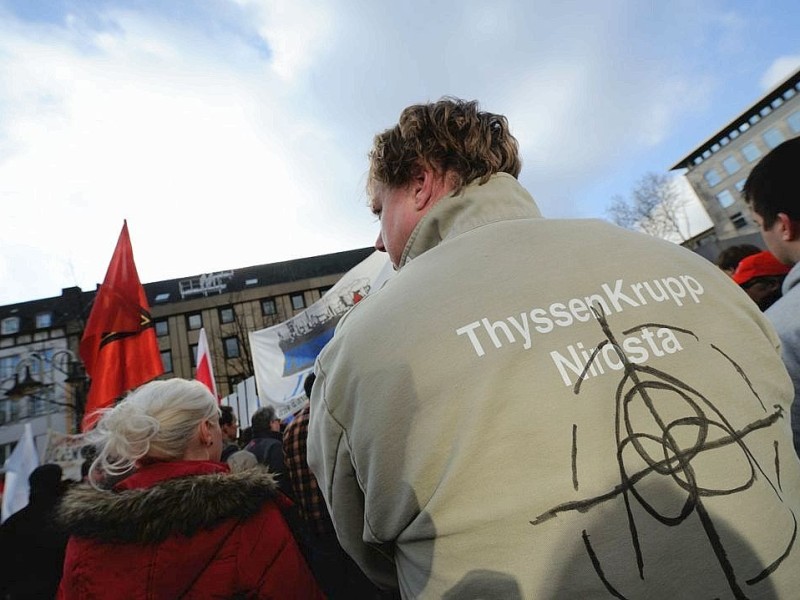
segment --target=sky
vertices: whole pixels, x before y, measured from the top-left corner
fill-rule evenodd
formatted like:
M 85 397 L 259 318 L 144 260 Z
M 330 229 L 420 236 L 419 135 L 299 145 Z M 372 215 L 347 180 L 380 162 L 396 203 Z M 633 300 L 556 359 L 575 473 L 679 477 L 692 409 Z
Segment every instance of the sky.
M 612 196 L 627 195 L 646 172 L 662 173 L 800 65 L 800 3 L 792 0 L 698 1 L 600 0 L 519 1 L 247 0 L 0 0 L 0 305 L 56 296 L 72 285 L 89 291 L 102 281 L 123 223 L 127 220 L 140 279 L 150 282 L 371 246 L 379 228 L 366 206 L 367 156 L 374 134 L 394 125 L 403 107 L 449 95 L 479 100 L 483 109 L 506 115 L 522 149 L 522 181 L 548 218 L 605 218 Z M 709 223 L 693 209 L 694 233 Z

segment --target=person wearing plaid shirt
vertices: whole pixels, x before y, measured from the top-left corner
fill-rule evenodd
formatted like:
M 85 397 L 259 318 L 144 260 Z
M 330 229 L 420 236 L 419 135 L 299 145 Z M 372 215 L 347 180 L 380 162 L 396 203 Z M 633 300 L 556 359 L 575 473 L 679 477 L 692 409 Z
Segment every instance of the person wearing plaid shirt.
M 335 535 L 335 531 L 316 480 L 309 468 L 306 459 L 306 452 L 310 407 L 307 402 L 305 406 L 289 425 L 284 433 L 283 439 L 284 457 L 290 481 L 292 491 L 302 517 L 310 531 L 319 536 Z

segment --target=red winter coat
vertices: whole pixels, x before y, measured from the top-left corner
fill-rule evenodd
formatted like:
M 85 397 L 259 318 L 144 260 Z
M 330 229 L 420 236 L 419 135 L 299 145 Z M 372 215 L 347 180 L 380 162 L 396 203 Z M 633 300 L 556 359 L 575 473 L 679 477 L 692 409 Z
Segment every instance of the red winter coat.
M 226 464 L 202 461 L 178 461 L 149 464 L 117 485 L 113 491 L 100 491 L 85 485 L 79 486 L 68 493 L 61 506 L 61 519 L 71 533 L 58 597 L 62 599 L 200 599 L 241 597 L 245 598 L 314 599 L 322 597 L 281 513 L 275 485 L 265 471 L 229 474 Z

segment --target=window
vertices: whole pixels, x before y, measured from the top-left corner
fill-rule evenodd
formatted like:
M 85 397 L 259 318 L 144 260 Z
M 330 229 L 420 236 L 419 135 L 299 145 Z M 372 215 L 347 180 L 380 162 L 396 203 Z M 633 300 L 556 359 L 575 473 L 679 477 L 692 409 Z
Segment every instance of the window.
M 198 344 L 190 344 L 189 349 L 190 347 L 191 365 L 192 367 L 196 367 L 197 363 Z
M 169 335 L 169 325 L 167 320 L 159 320 L 155 322 L 155 330 L 157 337 L 163 337 Z
M 782 98 L 778 97 L 773 100 L 771 104 L 772 108 L 776 108 L 780 107 L 783 103 L 784 102 Z
M 730 139 L 732 140 L 738 137 L 739 136 L 739 132 L 738 129 L 735 129 L 730 132 Z
M 742 153 L 749 162 L 753 162 L 761 157 L 761 152 L 755 144 L 751 142 L 742 147 Z
M 730 138 L 726 135 L 727 136 L 723 136 L 720 140 L 720 145 L 723 146 L 727 145 L 730 141 Z
M 173 371 L 172 359 L 170 350 L 164 350 L 160 352 L 164 372 L 168 373 Z
M 717 194 L 716 196 L 720 204 L 724 209 L 734 204 L 735 200 L 731 193 L 727 190 L 723 190 L 723 191 Z
M 754 114 L 749 118 L 749 122 L 752 126 L 761 120 L 761 118 L 758 114 Z
M 706 171 L 704 175 L 705 179 L 710 186 L 714 186 L 721 182 L 721 178 L 715 169 L 711 169 Z
M 767 116 L 771 111 L 772 110 L 770 106 L 764 106 L 760 111 L 760 115 L 763 117 Z
M 320 296 L 322 296 L 330 290 L 334 286 L 330 285 L 329 286 L 325 286 L 320 288 L 319 289 Z
M 747 226 L 747 221 L 741 212 L 731 215 L 730 219 L 736 228 L 739 229 L 743 228 Z
M 0 334 L 4 335 L 8 335 L 13 334 L 18 332 L 20 327 L 20 318 L 16 316 L 4 318 L 0 323 Z
M 247 279 L 245 282 L 245 286 L 253 286 L 258 284 L 258 279 L 256 278 L 250 278 L 252 279 Z
M 710 158 L 711 154 L 711 151 L 707 149 L 702 153 L 702 157 L 705 159 L 706 159 Z
M 719 151 L 720 149 L 720 144 L 718 143 L 714 143 L 711 148 L 712 153 L 715 153 Z
M 276 304 L 274 298 L 269 298 L 261 300 L 261 308 L 263 316 L 271 316 L 277 314 Z
M 737 172 L 741 167 L 738 160 L 732 155 L 727 157 L 723 161 L 723 165 L 728 174 L 733 174 Z
M 35 325 L 37 329 L 49 328 L 52 324 L 52 313 L 48 312 L 45 312 L 36 314 L 35 319 Z
M 53 367 L 53 357 L 55 350 L 51 348 L 43 349 L 36 352 L 39 356 L 41 360 L 34 360 L 30 366 L 30 374 L 36 377 L 51 372 Z
M 741 193 L 743 190 L 746 180 L 746 178 L 743 178 L 736 183 L 735 186 L 738 192 Z
M 0 357 L 0 379 L 4 379 L 13 376 L 17 365 L 20 359 L 20 355 L 13 355 L 9 356 Z
M 155 303 L 160 303 L 165 302 L 169 299 L 170 295 L 170 293 L 159 293 L 155 298 Z
M 764 132 L 762 136 L 767 145 L 771 148 L 774 148 L 780 144 L 785 141 L 785 137 L 778 129 L 774 127 Z
M 225 357 L 229 359 L 234 358 L 238 358 L 240 355 L 239 341 L 237 337 L 233 336 L 234 337 L 228 337 L 223 339 Z
M 785 91 L 783 95 L 784 100 L 788 100 L 796 95 L 796 94 L 795 90 L 790 88 Z
M 202 315 L 199 313 L 195 313 L 187 315 L 187 326 L 189 330 L 196 330 L 202 328 L 203 325 L 202 320 Z
M 232 323 L 235 319 L 235 315 L 233 307 L 224 307 L 219 309 L 219 314 L 220 322 L 224 324 L 227 323 Z
M 305 308 L 305 301 L 303 293 L 294 293 L 296 294 L 291 294 L 290 298 L 292 306 L 294 310 L 299 310 Z
M 744 122 L 738 127 L 739 131 L 743 133 L 743 132 L 747 131 L 750 127 L 750 124 L 746 122 Z
M 787 119 L 789 125 L 793 132 L 800 133 L 800 111 L 796 111 L 790 115 Z

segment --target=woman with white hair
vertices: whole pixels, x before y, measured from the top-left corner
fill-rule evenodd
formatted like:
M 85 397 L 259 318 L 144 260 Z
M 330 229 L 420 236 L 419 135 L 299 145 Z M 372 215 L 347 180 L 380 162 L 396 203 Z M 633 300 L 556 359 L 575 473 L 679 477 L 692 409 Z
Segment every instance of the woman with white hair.
M 318 598 L 322 597 L 282 515 L 283 500 L 268 473 L 257 469 L 234 474 L 220 460 L 222 441 L 217 401 L 202 383 L 180 379 L 150 382 L 134 391 L 115 407 L 105 411 L 90 435 L 99 452 L 89 472 L 90 483 L 75 487 L 62 502 L 61 517 L 71 534 L 58 598 L 231 598 Z M 109 489 L 101 489 L 97 482 L 101 476 L 116 483 Z

